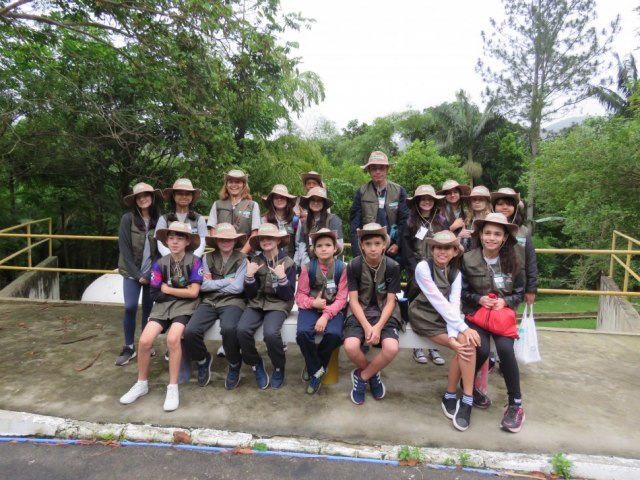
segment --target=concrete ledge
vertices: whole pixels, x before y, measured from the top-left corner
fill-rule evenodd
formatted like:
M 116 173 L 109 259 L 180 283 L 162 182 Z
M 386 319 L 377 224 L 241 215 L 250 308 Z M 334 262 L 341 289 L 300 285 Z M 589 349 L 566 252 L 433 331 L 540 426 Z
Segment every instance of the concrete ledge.
M 280 437 L 260 438 L 248 433 L 232 432 L 210 429 L 189 429 L 147 425 L 101 424 L 19 412 L 0 410 L 0 435 L 17 437 L 38 436 L 57 438 L 96 439 L 112 436 L 119 439 L 144 442 L 174 443 L 173 434 L 178 431 L 188 433 L 196 444 L 234 448 L 248 448 L 258 442 L 264 443 L 271 451 L 291 452 L 373 459 L 396 460 L 401 445 L 353 445 L 337 442 L 326 442 L 313 439 Z M 442 464 L 452 462 L 458 463 L 462 453 L 468 456 L 468 466 L 479 468 L 526 472 L 537 471 L 551 473 L 550 455 L 531 454 L 455 449 L 431 448 L 419 448 L 425 463 Z M 568 454 L 567 458 L 573 462 L 572 474 L 577 477 L 598 480 L 635 480 L 640 478 L 640 459 L 631 459 L 609 456 Z
M 60 298 L 59 289 L 59 276 L 58 272 L 39 271 L 26 271 L 0 291 L 0 297 L 27 298 L 43 300 L 57 300 Z M 36 267 L 58 268 L 58 257 L 52 256 L 39 263 Z
M 597 319 L 597 331 L 640 332 L 640 315 L 631 304 L 627 298 L 623 297 L 601 295 L 599 298 L 599 307 Z M 610 277 L 602 276 L 600 282 L 600 289 L 606 291 L 621 291 L 616 284 Z

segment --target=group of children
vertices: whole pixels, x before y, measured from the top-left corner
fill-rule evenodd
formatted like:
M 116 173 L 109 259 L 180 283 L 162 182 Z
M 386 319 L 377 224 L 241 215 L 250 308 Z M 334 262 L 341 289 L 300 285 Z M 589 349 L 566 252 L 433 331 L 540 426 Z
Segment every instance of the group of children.
M 374 400 L 384 399 L 386 391 L 380 372 L 391 363 L 399 351 L 401 268 L 407 271 L 408 318 L 414 332 L 453 352 L 442 409 L 458 431 L 468 429 L 473 405 L 486 409 L 491 403 L 485 393 L 474 387 L 476 373 L 488 360 L 490 339 L 494 338 L 510 400 L 501 424 L 504 430 L 517 433 L 524 422 L 517 364 L 513 352 L 514 336 L 494 327 L 496 317 L 516 309 L 527 293 L 534 296 L 536 286 L 528 279 L 526 250 L 531 237 L 512 220 L 517 216 L 519 197 L 511 188 L 492 194 L 483 186 L 473 189 L 449 180 L 437 194 L 431 185 L 421 185 L 410 198 L 402 187 L 385 179 L 391 165 L 383 152 L 373 152 L 364 168 L 373 180 L 356 192 L 351 214 L 350 230 L 354 258 L 347 264 L 338 258 L 344 246 L 341 220 L 330 211 L 332 204 L 319 173 L 311 171 L 300 176 L 308 194 L 297 199 L 284 185 L 275 185 L 262 202 L 267 212 L 260 218 L 259 207 L 250 194 L 247 175 L 239 169 L 228 172 L 219 199 L 212 206 L 207 225 L 191 206 L 201 193 L 186 179 L 180 179 L 161 193 L 146 184 L 137 184 L 123 202 L 132 209 L 123 216 L 120 227 L 120 267 L 125 289 L 125 345 L 115 364 L 123 365 L 138 355 L 138 380 L 119 402 L 129 404 L 148 392 L 147 376 L 155 338 L 166 331 L 170 374 L 164 409 L 169 412 L 179 407 L 178 383 L 181 363 L 197 363 L 198 384 L 205 387 L 211 379 L 212 356 L 204 342 L 205 333 L 219 318 L 224 353 L 228 363 L 224 387 L 231 390 L 239 384 L 243 362 L 250 368 L 260 389 L 279 389 L 285 382 L 286 356 L 280 328 L 296 303 L 298 308 L 296 339 L 305 361 L 306 393 L 317 393 L 333 352 L 341 345 L 355 367 L 351 373 L 351 400 L 360 406 L 365 402 L 367 385 Z M 137 352 L 133 344 L 137 298 L 142 290 L 143 328 Z M 271 366 L 270 372 L 256 348 L 254 334 L 261 325 Z M 506 198 L 515 211 L 491 214 L 490 204 Z M 159 216 L 160 199 L 170 201 L 170 213 Z M 465 213 L 462 197 L 468 198 L 472 211 Z M 420 350 L 413 353 L 418 362 L 425 354 Z M 205 245 L 214 249 L 202 256 Z M 367 354 L 369 345 L 380 349 Z M 487 319 L 478 320 L 485 309 Z

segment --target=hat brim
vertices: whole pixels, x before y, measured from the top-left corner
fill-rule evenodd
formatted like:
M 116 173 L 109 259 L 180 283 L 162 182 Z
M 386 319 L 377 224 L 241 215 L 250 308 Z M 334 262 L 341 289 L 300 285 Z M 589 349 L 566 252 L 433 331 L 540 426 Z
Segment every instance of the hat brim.
M 283 248 L 289 245 L 289 234 L 282 232 L 281 231 L 280 235 L 256 235 L 249 238 L 249 244 L 253 250 L 261 250 L 259 243 L 261 238 L 265 237 L 274 238 L 280 241 L 279 244 L 279 248 Z
M 155 230 L 155 238 L 168 248 L 167 242 L 168 232 L 174 232 L 183 234 L 187 233 L 180 230 L 176 230 L 168 228 L 163 229 Z M 193 251 L 197 249 L 200 245 L 200 239 L 199 234 L 189 233 L 190 242 L 188 246 L 186 247 L 185 251 Z
M 440 246 L 442 247 L 447 246 L 451 246 L 457 249 L 456 257 L 461 257 L 464 253 L 464 247 L 462 246 L 457 238 L 449 242 L 441 242 L 437 241 L 433 238 L 427 238 L 426 241 L 430 249 L 436 246 Z
M 225 240 L 234 240 L 236 243 L 236 249 L 240 245 L 245 245 L 247 235 L 242 233 L 222 236 L 218 236 L 214 235 L 205 237 L 205 242 L 207 246 L 213 248 L 218 249 L 217 242 L 219 239 Z
M 155 203 L 160 202 L 160 203 L 164 201 L 164 198 L 160 189 L 154 189 L 153 191 L 149 191 L 139 192 L 135 194 L 130 194 L 124 197 L 123 198 L 123 204 L 129 208 L 133 208 L 135 205 L 135 196 L 144 193 L 150 193 L 153 195 Z
M 323 232 L 318 232 L 310 233 L 309 236 L 312 242 L 312 247 L 315 243 L 317 238 L 328 237 L 334 239 L 334 244 L 336 248 L 336 252 L 335 255 L 341 255 L 343 248 L 341 247 L 337 237 L 337 231 L 325 231 Z
M 382 227 L 374 230 L 366 230 L 359 228 L 356 229 L 356 231 L 359 242 L 361 242 L 362 238 L 371 235 L 384 237 L 386 240 L 386 247 L 385 249 L 389 248 L 391 241 L 389 234 L 387 232 L 386 227 Z
M 491 192 L 490 197 L 491 202 L 493 203 L 502 198 L 509 198 L 513 199 L 518 203 L 521 201 L 520 194 L 516 192 L 514 194 L 498 192 Z
M 325 204 L 327 209 L 331 208 L 334 204 L 334 201 L 328 198 L 326 198 L 320 197 L 316 195 L 313 195 L 309 196 L 304 196 L 300 197 L 300 201 L 299 202 L 300 206 L 306 210 L 309 210 L 309 202 L 312 197 L 322 198 Z
M 201 189 L 183 189 L 165 188 L 162 192 L 163 197 L 166 201 L 170 201 L 173 197 L 174 192 L 175 190 L 192 192 L 193 193 L 193 197 L 192 202 L 196 202 L 200 197 L 201 193 Z
M 415 204 L 415 200 L 425 196 L 434 199 L 434 203 L 444 198 L 445 197 L 440 195 L 434 194 L 426 193 L 424 194 L 419 195 L 415 195 L 412 197 L 408 197 L 405 201 L 406 205 L 410 208 Z
M 303 184 L 305 184 L 307 180 L 312 179 L 318 182 L 318 183 L 321 187 L 323 185 L 322 176 L 318 174 L 310 174 L 306 173 L 300 175 L 301 180 Z
M 369 167 L 373 165 L 379 166 L 383 166 L 390 167 L 395 165 L 395 163 L 386 163 L 372 162 L 368 162 L 368 163 L 359 167 L 364 171 L 368 171 Z
M 508 223 L 503 223 L 490 220 L 482 219 L 475 219 L 472 225 L 474 233 L 478 235 L 486 223 L 489 223 L 506 227 L 508 229 L 511 236 L 516 237 L 517 232 L 519 228 L 516 224 Z
M 246 183 L 248 182 L 248 174 L 245 174 L 245 175 L 241 177 L 228 175 L 226 172 L 224 175 L 224 183 L 225 183 L 230 179 L 238 180 L 242 181 Z
M 438 195 L 442 195 L 446 196 L 446 192 L 447 192 L 454 189 L 459 189 L 461 192 L 461 196 L 465 197 L 469 195 L 471 191 L 471 187 L 467 185 L 464 185 L 460 184 L 453 187 L 446 189 L 441 190 L 436 192 Z

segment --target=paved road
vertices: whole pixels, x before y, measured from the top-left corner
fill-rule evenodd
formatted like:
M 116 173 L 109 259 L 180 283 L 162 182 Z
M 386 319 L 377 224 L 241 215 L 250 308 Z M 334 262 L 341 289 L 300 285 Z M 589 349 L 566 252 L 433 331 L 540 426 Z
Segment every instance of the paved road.
M 349 461 L 333 461 L 320 459 L 279 456 L 226 454 L 153 447 L 115 447 L 99 445 L 59 445 L 12 443 L 2 442 L 0 448 L 0 477 L 15 480 L 56 480 L 81 478 L 85 480 L 120 479 L 186 480 L 199 479 L 250 480 L 316 479 L 383 480 L 394 479 L 425 480 L 486 480 L 493 477 L 486 474 L 456 470 L 437 470 L 426 466 L 410 467 L 401 467 Z M 507 476 L 501 478 L 517 478 Z

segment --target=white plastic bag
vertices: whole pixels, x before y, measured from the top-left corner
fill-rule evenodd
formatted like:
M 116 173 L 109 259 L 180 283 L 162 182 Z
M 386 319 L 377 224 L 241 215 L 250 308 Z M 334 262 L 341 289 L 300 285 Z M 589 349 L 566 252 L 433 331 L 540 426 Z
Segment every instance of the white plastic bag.
M 519 327 L 518 332 L 520 338 L 515 341 L 514 345 L 515 355 L 518 362 L 525 364 L 539 362 L 541 358 L 538 346 L 537 334 L 535 324 L 533 313 L 533 305 L 525 305 L 521 323 Z

